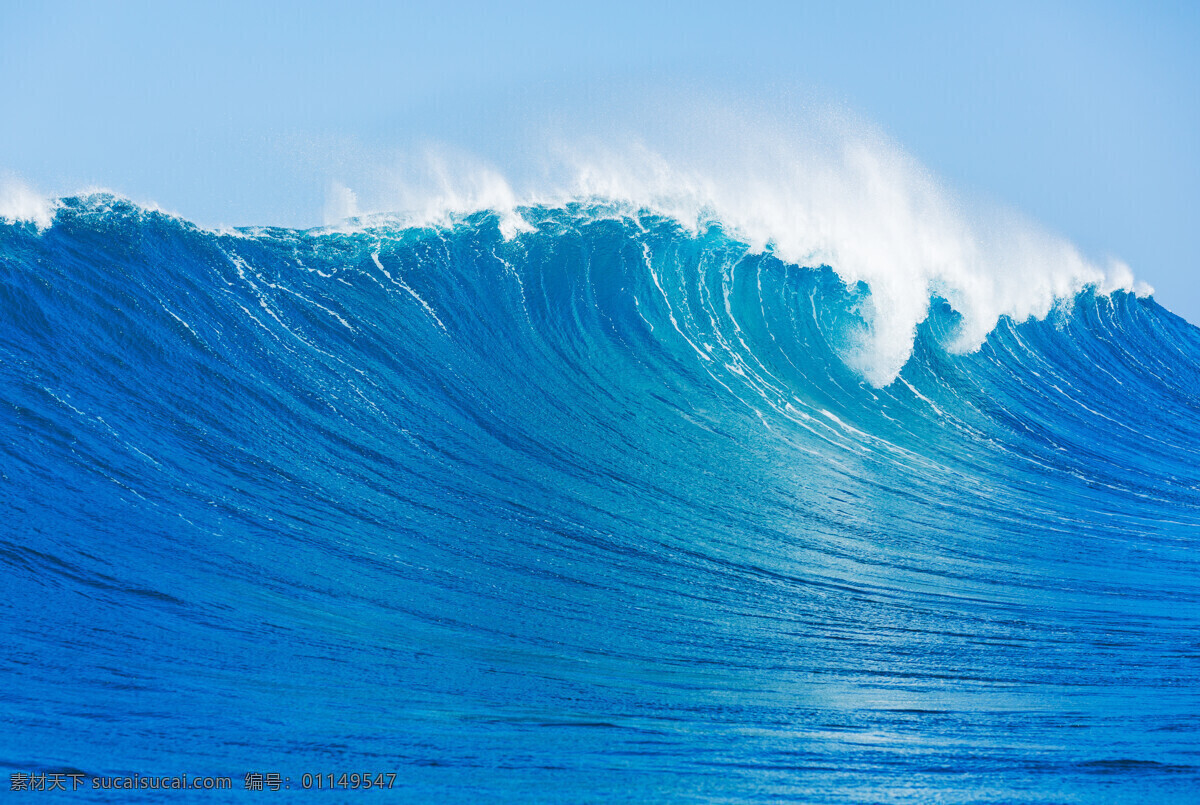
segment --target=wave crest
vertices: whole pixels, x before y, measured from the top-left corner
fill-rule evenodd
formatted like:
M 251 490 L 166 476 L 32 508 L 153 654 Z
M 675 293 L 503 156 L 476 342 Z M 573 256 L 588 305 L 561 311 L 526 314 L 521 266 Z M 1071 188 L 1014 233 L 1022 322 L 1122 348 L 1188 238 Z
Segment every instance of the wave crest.
M 361 175 L 362 186 L 338 182 L 329 209 L 343 208 L 350 197 L 358 214 L 407 210 L 401 219 L 414 225 L 445 224 L 457 215 L 483 210 L 496 212 L 507 237 L 529 228 L 521 208 L 579 203 L 629 216 L 647 212 L 668 216 L 696 231 L 715 221 L 756 252 L 770 250 L 786 262 L 831 268 L 850 288 L 865 282 L 872 298 L 866 330 L 848 360 L 876 387 L 892 383 L 911 355 L 918 326 L 928 317 L 932 298 L 945 299 L 962 319 L 950 349 L 964 353 L 977 349 L 1003 316 L 1019 321 L 1045 317 L 1056 304 L 1092 287 L 1104 293 L 1120 290 L 1149 295 L 1151 288 L 1135 282 L 1128 266 L 1115 260 L 1106 264 L 1085 258 L 1074 245 L 1009 209 L 964 201 L 892 141 L 866 126 L 840 118 L 806 126 L 770 126 L 718 116 L 711 119 L 711 132 L 685 142 L 655 143 L 642 136 L 552 140 L 538 149 L 544 156 L 528 176 L 509 175 L 475 157 L 437 148 L 393 164 L 385 182 Z

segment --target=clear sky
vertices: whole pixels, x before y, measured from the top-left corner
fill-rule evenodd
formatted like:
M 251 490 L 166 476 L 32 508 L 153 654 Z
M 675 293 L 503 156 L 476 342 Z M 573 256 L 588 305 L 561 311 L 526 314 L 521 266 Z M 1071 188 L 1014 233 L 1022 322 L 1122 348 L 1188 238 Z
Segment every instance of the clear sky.
M 1195 242 L 1200 229 L 1200 3 L 804 3 L 609 2 L 591 4 L 528 2 L 462 3 L 0 3 L 0 168 L 46 193 L 65 194 L 96 184 L 159 205 L 204 224 L 318 225 L 341 146 L 384 148 L 432 138 L 479 149 L 491 134 L 485 122 L 516 94 L 533 88 L 568 113 L 588 97 L 585 87 L 710 83 L 732 93 L 761 94 L 765 86 L 797 87 L 845 106 L 881 127 L 932 170 L 959 188 L 1010 203 L 1098 258 L 1116 255 L 1157 288 L 1156 299 L 1194 322 L 1200 322 L 1200 267 Z

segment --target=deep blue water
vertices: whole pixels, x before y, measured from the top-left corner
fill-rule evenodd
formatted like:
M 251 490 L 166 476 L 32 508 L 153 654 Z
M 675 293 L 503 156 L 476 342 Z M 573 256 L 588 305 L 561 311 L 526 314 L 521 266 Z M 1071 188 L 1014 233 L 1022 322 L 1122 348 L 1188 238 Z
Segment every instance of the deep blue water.
M 843 360 L 862 336 L 869 289 L 750 250 L 714 227 L 692 234 L 665 218 L 604 216 L 586 206 L 525 211 L 535 230 L 506 241 L 489 213 L 440 229 L 380 225 L 354 233 L 248 230 L 219 235 L 106 196 L 64 200 L 50 229 L 0 224 L 0 790 L 14 773 L 74 769 L 90 775 L 232 775 L 236 791 L 200 801 L 285 796 L 241 791 L 246 772 L 306 773 L 395 772 L 390 799 L 419 801 L 1198 802 L 1200 797 L 1200 331 L 1146 298 L 1086 291 L 1039 321 L 1001 321 L 978 352 L 950 354 L 957 315 L 938 299 L 897 382 L 875 389 Z M 157 801 L 159 793 L 89 792 L 90 799 Z M 325 794 L 328 801 L 375 801 L 379 791 Z

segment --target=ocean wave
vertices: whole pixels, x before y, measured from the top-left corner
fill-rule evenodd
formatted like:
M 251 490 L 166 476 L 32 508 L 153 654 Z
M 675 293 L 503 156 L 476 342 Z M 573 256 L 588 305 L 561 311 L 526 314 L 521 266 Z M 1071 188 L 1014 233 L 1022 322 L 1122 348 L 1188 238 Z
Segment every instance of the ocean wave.
M 396 771 L 400 792 L 414 800 L 587 800 L 604 780 L 636 799 L 964 800 L 995 789 L 1038 801 L 1122 797 L 1185 801 L 1197 784 L 1200 468 L 1200 331 L 1156 304 L 1088 274 L 1054 285 L 1042 319 L 1000 314 L 981 338 L 967 292 L 921 280 L 920 314 L 897 336 L 884 324 L 890 291 L 747 234 L 718 212 L 695 220 L 623 199 L 514 207 L 522 226 L 506 227 L 506 211 L 463 211 L 439 222 L 377 216 L 326 229 L 210 231 L 110 195 L 61 199 L 51 228 L 0 227 L 0 567 L 7 589 L 0 635 L 8 647 L 0 756 L 13 771 L 68 768 L 109 775 L 280 771 L 295 783 L 316 770 Z M 894 336 L 904 351 L 899 366 L 876 343 Z
M 496 172 L 477 176 L 472 190 L 426 195 L 424 207 L 400 212 L 361 212 L 354 191 L 339 185 L 332 190 L 338 212 L 354 214 L 309 231 L 309 235 L 372 233 L 384 237 L 406 230 L 435 228 L 447 231 L 474 217 L 492 217 L 506 241 L 534 232 L 547 211 L 568 210 L 578 224 L 607 220 L 624 221 L 643 228 L 642 220 L 667 219 L 695 238 L 710 230 L 723 232 L 753 254 L 770 255 L 793 265 L 833 271 L 848 289 L 859 289 L 861 326 L 840 357 L 880 388 L 894 381 L 910 357 L 919 326 L 927 319 L 933 303 L 949 304 L 957 315 L 956 335 L 943 346 L 959 354 L 977 350 L 1001 320 L 1045 319 L 1053 310 L 1087 291 L 1108 295 L 1120 291 L 1148 297 L 1153 289 L 1135 280 L 1127 265 L 1114 261 L 1105 270 L 1081 257 L 1073 246 L 1020 221 L 1004 229 L 1006 255 L 997 239 L 990 253 L 962 220 L 948 226 L 945 219 L 918 213 L 908 204 L 912 216 L 902 223 L 873 216 L 856 200 L 854 217 L 836 204 L 826 218 L 810 215 L 783 201 L 784 212 L 774 217 L 753 217 L 737 211 L 722 216 L 721 209 L 737 209 L 737 204 L 720 204 L 710 183 L 663 178 L 670 173 L 660 164 L 656 170 L 630 170 L 626 178 L 649 173 L 659 176 L 651 185 L 624 184 L 610 172 L 602 183 L 593 169 L 582 170 L 579 190 L 552 203 L 524 204 Z M 108 215 L 116 208 L 166 215 L 184 225 L 217 235 L 254 238 L 280 230 L 270 227 L 205 229 L 155 206 L 144 207 L 110 191 L 94 191 L 82 196 L 51 201 L 42 199 L 27 212 L 42 230 L 52 225 L 54 212 L 67 200 L 77 213 Z M 447 183 L 450 169 L 443 164 L 437 171 Z M 781 200 L 766 194 L 763 209 Z M 683 192 L 663 188 L 692 187 Z M 878 227 L 892 230 L 881 237 Z
M 505 171 L 465 152 L 433 147 L 414 155 L 377 157 L 360 173 L 361 188 L 338 182 L 331 185 L 327 216 L 406 211 L 401 220 L 413 225 L 444 224 L 456 217 L 484 210 L 495 212 L 507 237 L 528 228 L 521 209 L 579 204 L 632 217 L 644 212 L 670 217 L 694 231 L 716 223 L 757 252 L 768 250 L 790 264 L 830 267 L 849 287 L 864 281 L 875 300 L 867 334 L 853 359 L 859 371 L 881 386 L 893 381 L 910 355 L 916 329 L 928 314 L 931 297 L 947 300 L 963 317 L 954 349 L 962 353 L 977 349 L 1001 318 L 1044 318 L 1059 301 L 1071 299 L 1085 288 L 1152 294 L 1120 260 L 1095 261 L 1084 256 L 1073 244 L 1009 208 L 965 199 L 892 141 L 865 123 L 827 114 L 821 121 L 784 125 L 763 114 L 707 108 L 688 112 L 688 125 L 679 125 L 680 111 L 644 110 L 646 114 L 671 120 L 665 130 L 692 132 L 686 140 L 614 133 L 601 142 L 585 137 L 548 138 L 529 148 L 542 155 L 536 169 Z

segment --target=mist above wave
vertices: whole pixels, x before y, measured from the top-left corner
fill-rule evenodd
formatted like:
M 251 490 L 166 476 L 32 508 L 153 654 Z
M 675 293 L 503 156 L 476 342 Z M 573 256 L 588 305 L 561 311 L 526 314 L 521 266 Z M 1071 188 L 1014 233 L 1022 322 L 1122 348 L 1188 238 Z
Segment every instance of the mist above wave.
M 693 230 L 715 221 L 754 250 L 770 250 L 789 263 L 831 267 L 849 286 L 864 282 L 871 290 L 865 335 L 846 360 L 879 387 L 894 380 L 910 356 L 918 325 L 927 317 L 932 298 L 943 298 L 962 316 L 953 351 L 976 350 L 1003 315 L 1018 321 L 1046 316 L 1055 305 L 1089 287 L 1106 294 L 1116 290 L 1151 293 L 1121 261 L 1090 261 L 1074 245 L 1013 211 L 993 204 L 967 203 L 904 150 L 870 126 L 829 110 L 800 121 L 781 122 L 762 115 L 711 107 L 654 111 L 653 120 L 617 130 L 596 123 L 534 135 L 511 171 L 467 152 L 442 146 L 371 156 L 369 169 L 331 185 L 326 207 L 326 224 L 373 213 L 403 211 L 403 220 L 416 225 L 446 223 L 453 215 L 491 209 L 500 216 L 502 230 L 510 237 L 529 227 L 519 208 L 583 201 L 631 214 L 641 211 L 670 216 Z
M 40 229 L 45 229 L 51 226 L 57 205 L 56 201 L 37 192 L 18 178 L 10 176 L 0 176 L 0 222 L 11 224 L 30 223 Z

